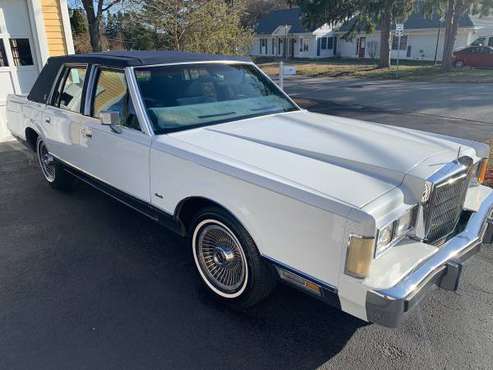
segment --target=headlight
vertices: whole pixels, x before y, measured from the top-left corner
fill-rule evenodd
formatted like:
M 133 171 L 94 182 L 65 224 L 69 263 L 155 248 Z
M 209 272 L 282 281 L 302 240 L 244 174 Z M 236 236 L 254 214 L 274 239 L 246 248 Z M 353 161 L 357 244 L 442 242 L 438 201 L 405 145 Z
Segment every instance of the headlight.
M 394 237 L 394 231 L 396 223 L 396 221 L 395 221 L 390 224 L 384 227 L 378 231 L 377 241 L 376 246 L 376 255 L 380 254 L 388 248 Z
M 378 233 L 375 253 L 375 257 L 379 255 L 387 249 L 392 243 L 395 239 L 400 237 L 406 234 L 407 232 L 414 224 L 415 207 L 408 211 L 397 220 L 380 229 Z
M 398 219 L 397 223 L 396 236 L 400 236 L 407 232 L 414 224 L 415 214 L 415 208 L 411 208 L 413 209 L 408 210 L 405 214 Z

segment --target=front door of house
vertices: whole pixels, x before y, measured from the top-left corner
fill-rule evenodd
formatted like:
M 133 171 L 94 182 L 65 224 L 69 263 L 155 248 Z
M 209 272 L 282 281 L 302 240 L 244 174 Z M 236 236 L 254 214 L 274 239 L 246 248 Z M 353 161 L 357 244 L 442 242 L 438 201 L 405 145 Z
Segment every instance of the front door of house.
M 30 90 L 39 72 L 30 25 L 30 19 L 26 0 L 0 0 L 0 139 L 8 134 L 4 120 L 7 96 L 12 93 L 19 94 L 27 94 Z
M 366 37 L 360 37 L 358 40 L 358 56 L 359 58 L 363 58 L 365 57 L 366 45 Z

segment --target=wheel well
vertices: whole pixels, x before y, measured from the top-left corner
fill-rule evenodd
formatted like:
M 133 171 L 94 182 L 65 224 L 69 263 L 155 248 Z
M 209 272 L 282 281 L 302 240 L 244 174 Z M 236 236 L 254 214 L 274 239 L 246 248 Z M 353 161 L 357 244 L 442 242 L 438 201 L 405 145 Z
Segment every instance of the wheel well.
M 27 127 L 29 128 L 26 128 L 25 133 L 26 141 L 30 148 L 34 151 L 36 151 L 36 146 L 37 142 L 38 134 L 36 131 L 31 128 Z
M 190 197 L 181 201 L 178 206 L 176 210 L 175 215 L 181 222 L 185 226 L 186 230 L 188 230 L 195 214 L 200 210 L 212 206 L 219 207 L 230 213 L 226 208 L 215 202 L 209 199 L 201 197 Z

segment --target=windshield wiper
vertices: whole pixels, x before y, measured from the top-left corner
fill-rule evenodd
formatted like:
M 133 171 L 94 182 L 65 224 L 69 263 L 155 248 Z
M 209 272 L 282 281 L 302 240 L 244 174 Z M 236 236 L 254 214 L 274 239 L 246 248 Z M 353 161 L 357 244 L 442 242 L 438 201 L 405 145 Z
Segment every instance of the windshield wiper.
M 199 119 L 208 118 L 218 117 L 227 115 L 236 114 L 236 112 L 232 112 L 234 111 L 230 112 L 220 113 L 215 114 L 205 115 L 198 116 Z

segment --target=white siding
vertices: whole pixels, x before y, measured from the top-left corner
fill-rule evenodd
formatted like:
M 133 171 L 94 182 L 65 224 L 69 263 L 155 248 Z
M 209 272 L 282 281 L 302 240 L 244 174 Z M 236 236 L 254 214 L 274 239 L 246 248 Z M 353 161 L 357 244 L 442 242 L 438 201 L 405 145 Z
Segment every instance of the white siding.
M 399 59 L 420 60 L 426 60 L 430 61 L 434 60 L 438 33 L 438 29 L 424 31 L 420 30 L 409 30 L 404 33 L 408 36 L 407 45 L 411 47 L 409 58 L 407 55 L 408 50 L 400 50 Z M 359 35 L 351 41 L 339 40 L 338 49 L 338 53 L 341 57 L 350 58 L 357 58 L 356 47 L 357 38 L 364 35 Z M 474 38 L 473 31 L 466 29 L 460 29 L 456 38 L 455 48 L 459 48 L 467 46 Z M 365 57 L 370 58 L 370 45 L 376 45 L 375 53 L 378 58 L 380 43 L 380 32 L 367 35 L 366 44 Z M 444 30 L 442 28 L 440 37 L 437 56 L 440 61 L 443 52 Z M 391 50 L 391 57 L 396 58 L 398 54 L 398 50 Z
M 400 51 L 399 59 L 420 60 L 434 61 L 438 29 L 431 29 L 429 30 L 409 30 L 404 33 L 408 36 L 407 46 L 411 48 L 409 58 L 407 48 Z M 334 57 L 332 49 L 320 49 L 320 56 L 317 56 L 317 40 L 321 37 L 330 37 L 331 33 L 317 32 L 312 33 L 300 34 L 290 34 L 288 37 L 288 44 L 294 37 L 294 58 L 307 58 L 312 59 Z M 356 36 L 351 40 L 347 41 L 342 38 L 342 33 L 337 36 L 337 45 L 336 56 L 347 58 L 358 58 L 357 49 L 356 47 L 358 38 L 362 37 L 366 37 L 365 58 L 378 58 L 380 49 L 380 33 L 376 32 L 372 34 L 360 34 Z M 252 45 L 251 56 L 266 56 L 283 57 L 283 52 L 278 49 L 278 38 L 271 35 L 257 35 Z M 459 48 L 464 47 L 476 39 L 478 33 L 468 29 L 459 29 L 456 41 L 455 48 Z M 440 60 L 443 52 L 444 29 L 441 29 L 437 58 Z M 260 39 L 267 39 L 267 44 L 266 51 L 264 48 L 264 53 L 260 54 Z M 301 38 L 308 46 L 308 50 L 300 49 L 300 44 Z M 398 53 L 397 50 L 391 50 L 391 57 L 396 58 Z M 275 40 L 274 54 L 272 48 L 272 39 Z M 291 55 L 290 49 L 287 56 Z

